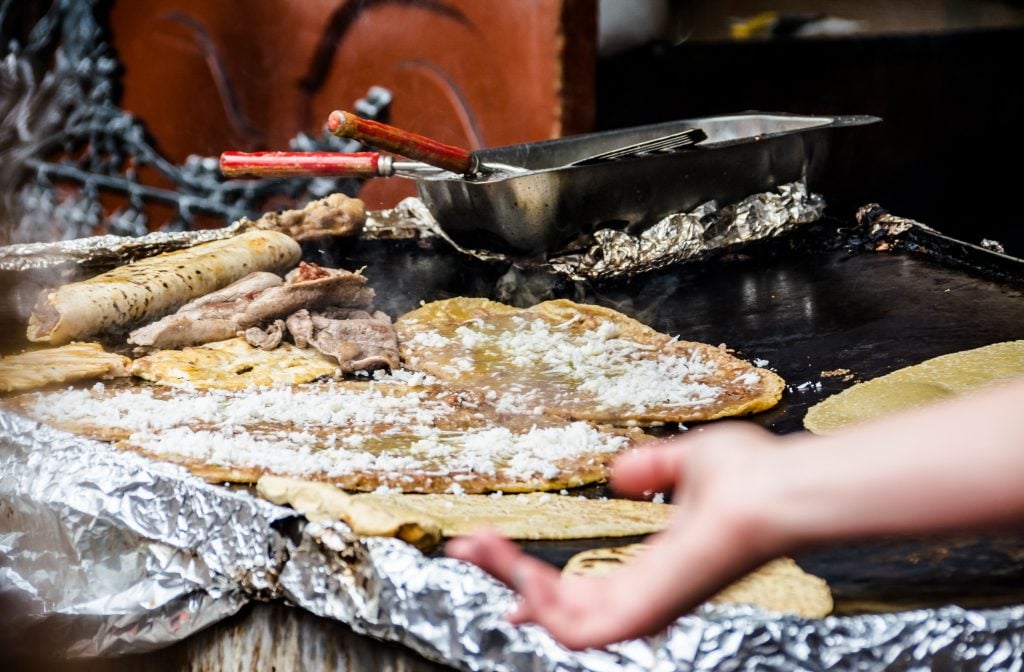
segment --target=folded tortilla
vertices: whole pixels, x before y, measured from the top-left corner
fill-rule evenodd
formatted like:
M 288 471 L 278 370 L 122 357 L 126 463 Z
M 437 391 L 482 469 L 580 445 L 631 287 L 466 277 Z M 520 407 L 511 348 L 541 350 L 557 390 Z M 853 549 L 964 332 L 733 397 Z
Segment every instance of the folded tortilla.
M 301 252 L 298 244 L 288 236 L 274 231 L 252 231 L 228 239 L 215 241 L 137 261 L 84 281 L 72 283 L 56 289 L 42 291 L 30 317 L 27 335 L 29 340 L 58 345 L 144 320 L 154 319 L 170 312 L 193 299 L 221 288 L 255 271 L 284 271 L 297 263 Z

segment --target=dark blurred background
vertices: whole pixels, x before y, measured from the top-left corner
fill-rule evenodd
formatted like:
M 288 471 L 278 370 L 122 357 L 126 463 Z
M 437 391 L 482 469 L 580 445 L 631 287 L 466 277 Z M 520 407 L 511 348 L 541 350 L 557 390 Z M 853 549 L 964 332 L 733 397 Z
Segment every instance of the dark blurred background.
M 712 2 L 678 2 L 670 5 L 668 38 L 601 58 L 597 68 L 596 127 L 610 128 L 677 118 L 751 109 L 821 114 L 872 114 L 883 118 L 883 123 L 835 134 L 834 147 L 818 189 L 827 197 L 830 214 L 847 216 L 859 205 L 876 201 L 895 213 L 916 219 L 972 243 L 987 237 L 1001 240 L 1009 251 L 1024 255 L 1024 232 L 1018 199 L 1024 138 L 1019 127 L 1024 115 L 1024 94 L 1020 72 L 1024 46 L 1024 5 L 1019 2 L 932 1 L 886 2 L 768 2 L 735 0 Z
M 696 116 L 753 110 L 821 114 L 871 114 L 884 118 L 881 124 L 836 132 L 824 176 L 813 187 L 827 198 L 830 214 L 849 219 L 856 207 L 871 202 L 971 242 L 992 238 L 1024 256 L 1024 232 L 1017 216 L 1024 98 L 1018 70 L 1024 48 L 1024 3 L 1008 0 L 800 1 L 710 0 L 378 0 L 248 0 L 244 6 L 192 0 L 0 0 L 0 39 L 8 52 L 0 95 L 0 197 L 0 242 L 176 227 L 219 226 L 231 218 L 318 194 L 296 187 L 243 194 L 220 186 L 215 167 L 188 157 L 214 157 L 226 149 L 336 148 L 322 132 L 328 111 L 370 102 L 373 114 L 398 126 L 472 149 Z M 162 164 L 119 135 L 112 140 L 85 123 L 58 147 L 39 139 L 26 150 L 25 118 L 51 120 L 38 134 L 53 139 L 81 102 L 95 99 L 99 81 L 107 101 L 128 114 L 127 121 L 106 115 L 106 126 L 133 127 Z M 23 184 L 39 175 L 32 159 L 72 158 L 85 171 L 97 170 L 95 156 L 83 165 L 84 145 L 106 142 L 117 157 L 100 168 L 132 184 L 92 183 L 74 208 L 61 205 L 79 180 L 47 177 L 26 193 Z M 29 106 L 12 59 L 32 57 L 37 79 L 60 67 L 93 73 L 74 96 L 43 96 L 39 85 Z M 99 50 L 78 47 L 63 66 L 52 48 L 29 53 L 23 46 L 50 30 L 59 40 L 83 40 L 82 30 L 61 28 L 61 19 L 80 27 L 87 12 L 97 20 Z M 415 192 L 409 180 L 375 180 L 363 185 L 318 185 L 357 192 L 370 208 L 386 207 Z M 164 194 L 149 194 L 134 184 L 186 195 L 185 206 Z M 89 53 L 103 53 L 116 67 L 94 68 Z M 62 216 L 75 226 L 48 226 L 45 222 Z M 375 86 L 387 92 L 383 99 L 367 95 Z M 35 219 L 18 214 L 18 208 L 36 211 Z M 170 169 L 192 161 L 182 175 Z

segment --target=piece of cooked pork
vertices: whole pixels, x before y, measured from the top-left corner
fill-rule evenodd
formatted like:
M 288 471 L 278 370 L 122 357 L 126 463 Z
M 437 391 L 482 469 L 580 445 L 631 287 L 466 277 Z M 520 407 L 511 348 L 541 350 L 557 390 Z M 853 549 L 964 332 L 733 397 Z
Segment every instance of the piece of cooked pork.
M 383 368 L 399 368 L 399 354 L 397 338 L 390 317 L 381 311 L 371 313 L 361 310 L 329 308 L 321 312 L 301 310 L 288 317 L 285 325 L 298 347 L 310 346 L 338 361 L 340 370 L 344 372 L 365 371 Z
M 177 312 L 134 331 L 129 335 L 128 342 L 138 346 L 155 349 L 178 348 L 227 339 L 250 328 L 266 325 L 302 309 L 318 309 L 330 306 L 359 309 L 371 308 L 375 291 L 368 287 L 366 276 L 340 269 L 332 269 L 302 262 L 298 268 L 290 272 L 283 281 L 276 275 L 276 282 L 264 277 L 247 276 L 232 285 L 186 304 Z

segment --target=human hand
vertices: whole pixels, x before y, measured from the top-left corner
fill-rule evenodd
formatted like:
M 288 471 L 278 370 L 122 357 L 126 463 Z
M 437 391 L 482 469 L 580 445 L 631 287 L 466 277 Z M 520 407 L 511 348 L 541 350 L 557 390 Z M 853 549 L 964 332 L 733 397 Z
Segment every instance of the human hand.
M 771 449 L 786 441 L 754 426 L 733 422 L 698 430 L 659 445 L 630 451 L 614 463 L 611 482 L 613 489 L 629 497 L 674 489 L 677 509 L 667 530 L 651 538 L 647 549 L 626 566 L 602 578 L 564 576 L 555 568 L 522 552 L 518 546 L 489 530 L 449 542 L 446 550 L 450 556 L 475 563 L 518 592 L 522 602 L 509 618 L 513 624 L 538 623 L 569 648 L 580 649 L 655 633 L 741 575 L 779 554 L 787 541 L 767 514 L 780 473 L 777 451 Z

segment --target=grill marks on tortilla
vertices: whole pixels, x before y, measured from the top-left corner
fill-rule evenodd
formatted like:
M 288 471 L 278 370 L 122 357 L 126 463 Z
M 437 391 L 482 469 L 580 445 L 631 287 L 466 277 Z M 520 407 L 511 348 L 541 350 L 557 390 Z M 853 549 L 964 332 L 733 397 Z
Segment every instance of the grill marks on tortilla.
M 402 355 L 408 368 L 425 372 L 457 386 L 480 391 L 501 410 L 539 414 L 552 413 L 563 417 L 619 424 L 649 424 L 705 420 L 760 411 L 775 405 L 785 384 L 775 373 L 755 367 L 719 349 L 705 344 L 679 341 L 607 308 L 552 300 L 523 311 L 487 300 L 460 298 L 428 304 L 402 317 L 396 323 Z
M 228 285 L 255 270 L 283 270 L 299 262 L 300 250 L 298 244 L 286 235 L 270 231 L 254 231 L 223 240 L 216 241 L 138 261 L 89 279 L 42 292 L 29 320 L 28 340 L 58 345 L 80 338 L 123 327 L 142 320 L 156 318 L 191 300 Z
M 586 423 L 497 413 L 470 394 L 439 387 L 412 388 L 400 382 L 348 382 L 202 392 L 162 388 L 118 389 L 107 387 L 31 395 L 17 401 L 27 414 L 66 430 L 106 439 L 119 439 L 119 447 L 180 464 L 211 480 L 253 482 L 263 473 L 325 481 L 350 490 L 374 490 L 381 486 L 408 492 L 447 492 L 526 491 L 572 487 L 604 479 L 611 459 L 636 441 L 645 440 L 641 432 L 596 428 Z

